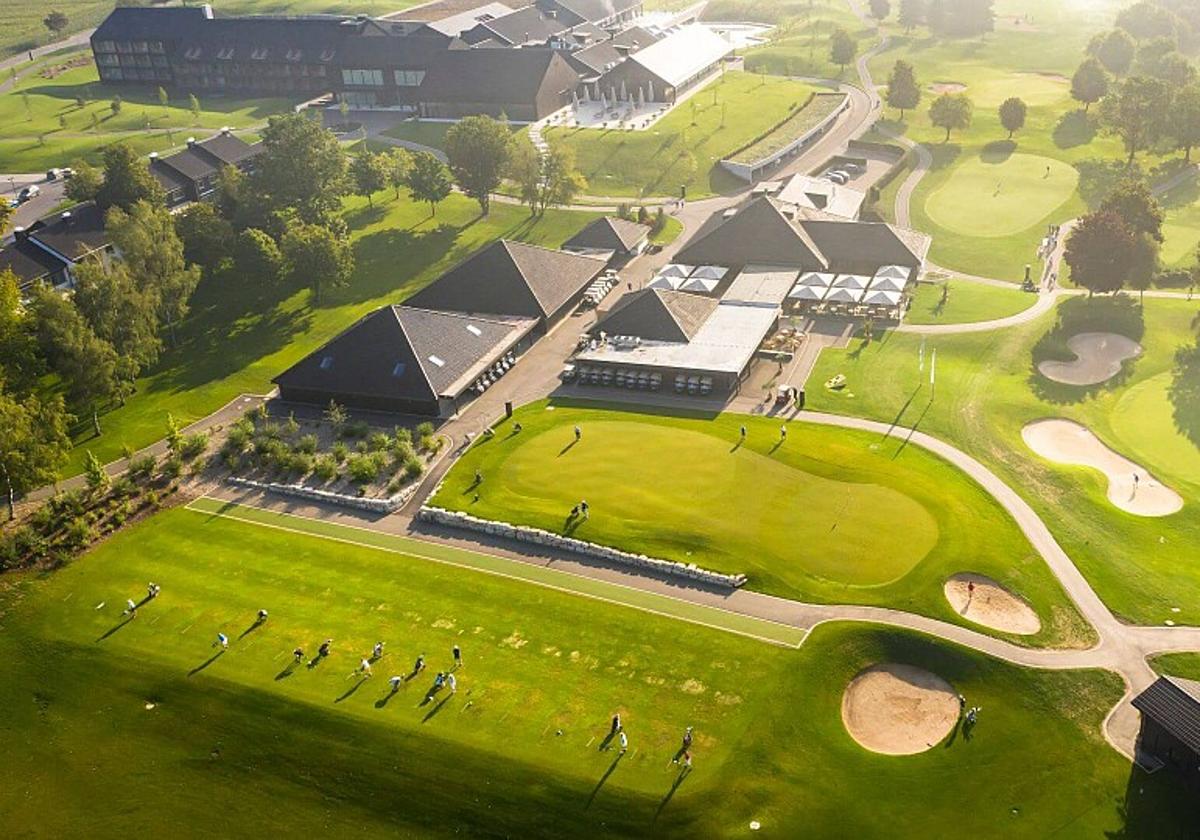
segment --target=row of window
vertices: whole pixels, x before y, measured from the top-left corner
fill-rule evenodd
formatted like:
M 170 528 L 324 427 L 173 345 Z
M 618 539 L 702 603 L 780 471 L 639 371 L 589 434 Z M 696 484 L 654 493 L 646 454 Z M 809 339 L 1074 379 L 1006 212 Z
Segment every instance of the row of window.
M 101 67 L 100 76 L 103 81 L 171 81 L 172 75 L 169 69 L 142 69 Z
M 230 65 L 204 64 L 181 64 L 175 70 L 181 75 L 215 73 L 230 75 L 244 75 L 258 77 L 324 77 L 327 69 L 321 65 L 268 65 L 264 66 L 235 63 Z
M 152 53 L 161 54 L 165 53 L 165 44 L 161 41 L 113 41 L 105 40 L 96 42 L 95 51 L 99 53 Z
M 101 66 L 150 67 L 169 67 L 168 59 L 164 56 L 154 55 L 133 55 L 101 54 L 96 56 L 97 63 Z
M 384 71 L 376 69 L 342 69 L 343 84 L 347 86 L 372 87 L 384 87 Z M 418 87 L 422 82 L 425 75 L 425 70 L 394 70 L 394 77 L 395 85 L 403 87 Z

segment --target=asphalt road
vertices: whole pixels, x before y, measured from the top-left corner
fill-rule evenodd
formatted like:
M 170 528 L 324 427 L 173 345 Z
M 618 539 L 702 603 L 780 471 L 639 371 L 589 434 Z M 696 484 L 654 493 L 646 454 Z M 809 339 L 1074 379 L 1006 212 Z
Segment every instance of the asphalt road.
M 15 198 L 24 187 L 30 184 L 37 184 L 41 190 L 38 196 L 25 202 L 18 207 L 10 223 L 10 228 L 18 226 L 25 227 L 46 215 L 65 198 L 65 182 L 61 180 L 47 181 L 45 173 L 28 173 L 22 174 L 0 175 L 0 197 L 5 201 Z

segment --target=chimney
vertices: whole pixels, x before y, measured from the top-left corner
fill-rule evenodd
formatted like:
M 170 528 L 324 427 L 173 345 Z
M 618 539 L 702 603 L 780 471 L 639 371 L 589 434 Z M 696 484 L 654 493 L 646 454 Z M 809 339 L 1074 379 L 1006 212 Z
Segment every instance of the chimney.
M 187 137 L 187 146 L 192 147 L 196 145 L 196 139 L 193 137 Z
M 213 19 L 213 10 L 211 4 L 206 3 L 200 7 L 202 11 L 203 15 L 205 19 Z
M 26 230 L 23 226 L 18 226 L 13 229 L 14 238 L 18 242 L 22 242 L 28 240 L 28 234 Z
M 156 161 L 159 157 L 159 152 L 151 152 L 148 157 L 152 163 Z
M 231 128 L 227 126 L 221 128 L 220 134 L 224 136 L 229 136 L 231 133 Z
M 557 10 L 551 9 L 546 11 L 546 16 L 551 19 L 557 19 Z
M 61 216 L 61 220 L 66 226 L 70 226 L 72 222 L 72 213 L 69 211 L 64 211 Z

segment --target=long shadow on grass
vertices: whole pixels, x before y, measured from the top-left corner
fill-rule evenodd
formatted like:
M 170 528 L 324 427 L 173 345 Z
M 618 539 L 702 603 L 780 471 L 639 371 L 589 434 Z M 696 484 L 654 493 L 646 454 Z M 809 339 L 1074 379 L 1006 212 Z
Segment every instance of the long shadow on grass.
M 1176 353 L 1172 381 L 1167 392 L 1172 406 L 1174 422 L 1177 430 L 1195 444 L 1200 447 L 1200 341 L 1196 345 L 1181 347 Z
M 656 810 L 653 822 L 656 822 L 659 816 L 665 808 L 683 782 L 691 774 L 691 768 L 685 766 L 680 769 L 670 788 L 663 798 L 660 802 Z
M 1066 149 L 1089 144 L 1096 137 L 1098 121 L 1094 116 L 1080 109 L 1062 115 L 1056 124 L 1052 134 L 1053 141 L 1058 148 Z
M 616 769 L 623 757 L 625 753 L 618 753 L 614 758 L 612 762 L 591 792 L 585 806 L 585 811 L 591 806 L 597 795 L 608 779 Z
M 128 624 L 134 619 L 134 615 L 132 613 L 131 615 L 112 627 L 98 638 L 97 641 L 102 641 L 113 635 Z
M 982 149 L 980 153 L 980 158 L 984 163 L 991 164 L 1001 164 L 1008 160 L 1014 152 L 1017 146 L 1015 141 L 1008 139 L 988 142 Z
M 335 699 L 334 703 L 340 703 L 354 695 L 368 679 L 366 676 L 362 676 L 354 684 L 341 695 Z
M 223 656 L 226 651 L 224 648 L 216 652 L 207 660 L 194 668 L 188 672 L 188 676 L 190 677 L 204 670 L 214 663 Z
M 1055 404 L 1075 404 L 1102 391 L 1117 389 L 1127 382 L 1134 369 L 1136 359 L 1129 359 L 1117 374 L 1106 381 L 1089 386 L 1077 386 L 1056 382 L 1042 375 L 1037 366 L 1044 361 L 1070 361 L 1076 358 L 1068 346 L 1070 337 L 1087 332 L 1108 332 L 1120 334 L 1138 342 L 1143 338 L 1145 329 L 1143 308 L 1131 297 L 1122 295 L 1106 297 L 1076 297 L 1061 303 L 1058 308 L 1058 318 L 1054 327 L 1041 338 L 1033 348 L 1028 382 L 1033 393 L 1044 401 Z
M 1195 807 L 1195 793 L 1188 791 L 1178 773 L 1166 768 L 1150 775 L 1136 765 L 1132 765 L 1123 801 L 1117 805 L 1117 814 L 1121 822 L 1121 828 L 1104 833 L 1109 840 L 1137 840 L 1148 837 L 1165 838 L 1180 838 L 1200 836 L 1200 810 Z

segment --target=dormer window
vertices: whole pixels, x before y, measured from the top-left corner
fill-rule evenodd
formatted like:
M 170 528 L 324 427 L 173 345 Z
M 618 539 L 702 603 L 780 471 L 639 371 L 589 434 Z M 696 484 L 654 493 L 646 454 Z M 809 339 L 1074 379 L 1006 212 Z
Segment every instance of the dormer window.
M 184 55 L 187 60 L 196 60 L 200 58 L 203 52 L 202 47 L 194 46 L 187 49 Z
M 336 50 L 332 49 L 327 49 L 322 52 L 319 59 L 323 62 L 328 62 L 332 61 L 335 55 Z
M 395 364 L 391 375 L 395 378 L 399 378 L 404 375 L 406 368 L 406 364 L 402 361 L 397 361 Z
M 251 52 L 251 58 L 254 60 L 264 60 L 267 58 L 269 50 L 264 47 L 254 47 Z
M 292 62 L 296 62 L 300 60 L 302 56 L 302 51 L 298 49 L 288 49 L 286 55 L 286 59 Z
M 333 367 L 334 357 L 330 355 L 331 356 L 324 356 L 321 360 L 319 364 L 320 369 L 327 371 Z
M 221 60 L 232 60 L 235 51 L 235 47 L 224 47 L 219 50 L 216 57 Z

